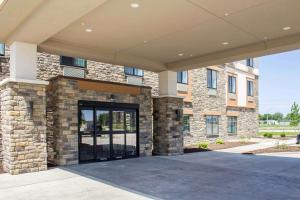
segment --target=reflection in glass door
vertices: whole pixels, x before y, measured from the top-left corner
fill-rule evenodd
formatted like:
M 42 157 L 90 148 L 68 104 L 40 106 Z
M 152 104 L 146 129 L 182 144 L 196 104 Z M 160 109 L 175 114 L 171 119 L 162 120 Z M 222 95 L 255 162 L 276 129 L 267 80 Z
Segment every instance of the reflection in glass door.
M 110 114 L 109 110 L 96 110 L 96 144 L 95 146 L 96 160 L 101 160 L 99 161 L 105 160 L 109 160 L 110 156 Z
M 79 103 L 79 156 L 80 162 L 93 161 L 102 161 L 135 157 L 139 155 L 138 148 L 138 106 L 134 104 L 124 104 L 96 102 L 91 102 Z
M 87 108 L 83 108 L 80 113 L 79 130 L 79 146 L 80 152 L 79 153 L 80 160 L 85 161 L 93 160 L 94 158 L 94 119 L 93 115 L 94 111 L 91 109 Z

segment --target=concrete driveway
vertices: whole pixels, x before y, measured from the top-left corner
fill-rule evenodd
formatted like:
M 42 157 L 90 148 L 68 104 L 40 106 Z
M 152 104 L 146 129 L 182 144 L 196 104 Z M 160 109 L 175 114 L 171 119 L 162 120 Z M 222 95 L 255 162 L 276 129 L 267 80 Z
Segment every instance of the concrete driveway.
M 214 200 L 269 200 L 274 200 L 291 199 L 299 200 L 300 196 L 300 159 L 296 158 L 277 157 L 269 156 L 258 156 L 226 153 L 222 152 L 201 152 L 203 153 L 186 154 L 181 156 L 167 157 L 148 157 L 110 162 L 76 165 L 65 168 L 58 168 L 38 173 L 13 176 L 6 174 L 0 175 L 0 197 L 5 200 L 26 199 L 34 200 L 41 199 L 123 199 L 178 199 L 182 200 L 189 199 Z

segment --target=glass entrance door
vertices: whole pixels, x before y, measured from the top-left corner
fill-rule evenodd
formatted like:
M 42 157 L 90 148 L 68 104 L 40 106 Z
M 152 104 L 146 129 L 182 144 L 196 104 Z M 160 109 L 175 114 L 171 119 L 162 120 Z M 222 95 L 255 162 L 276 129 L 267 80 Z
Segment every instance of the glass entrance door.
M 83 103 L 79 104 L 79 158 L 80 162 L 100 161 L 120 159 L 133 157 L 137 157 L 139 152 L 138 149 L 138 106 L 133 104 L 121 104 L 110 103 L 110 104 L 98 102 L 93 102 L 91 103 Z

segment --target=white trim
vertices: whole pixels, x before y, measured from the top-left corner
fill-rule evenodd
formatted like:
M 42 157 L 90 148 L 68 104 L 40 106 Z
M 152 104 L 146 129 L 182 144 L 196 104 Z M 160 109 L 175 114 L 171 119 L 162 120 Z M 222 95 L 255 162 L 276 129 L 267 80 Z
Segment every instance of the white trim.
M 8 78 L 5 79 L 0 82 L 0 86 L 4 85 L 10 82 L 25 83 L 31 84 L 44 85 L 48 85 L 49 83 L 48 81 L 38 80 L 21 79 Z

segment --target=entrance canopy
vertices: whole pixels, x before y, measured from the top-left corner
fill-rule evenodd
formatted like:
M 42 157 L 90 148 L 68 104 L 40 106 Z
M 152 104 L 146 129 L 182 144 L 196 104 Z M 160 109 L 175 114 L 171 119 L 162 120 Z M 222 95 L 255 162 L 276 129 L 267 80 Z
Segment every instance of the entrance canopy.
M 227 62 L 300 48 L 300 0 L 294 0 L 28 0 L 24 1 L 16 0 L 0 0 L 0 40 L 10 45 L 15 41 L 37 44 L 40 51 L 83 58 L 120 65 L 135 66 L 144 69 L 158 72 L 168 70 L 179 70 L 195 68 L 223 63 Z

